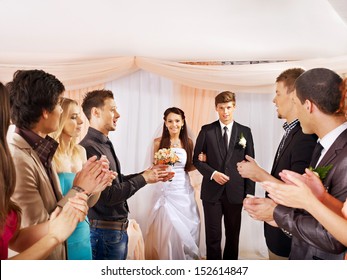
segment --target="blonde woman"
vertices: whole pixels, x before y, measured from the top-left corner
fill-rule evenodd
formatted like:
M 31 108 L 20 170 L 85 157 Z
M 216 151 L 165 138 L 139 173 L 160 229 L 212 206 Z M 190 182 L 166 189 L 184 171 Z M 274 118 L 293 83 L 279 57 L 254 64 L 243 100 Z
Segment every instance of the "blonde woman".
M 77 102 L 74 100 L 66 98 L 62 98 L 61 105 L 63 112 L 60 117 L 59 128 L 52 136 L 59 144 L 59 145 L 53 159 L 54 164 L 59 177 L 61 188 L 64 196 L 72 187 L 75 176 L 78 171 L 82 169 L 83 164 L 87 161 L 85 149 L 76 143 L 77 137 L 79 136 L 83 122 L 80 116 L 80 108 Z M 69 260 L 80 260 L 85 259 L 92 260 L 89 225 L 86 217 L 86 220 L 78 224 L 76 229 L 67 241 L 67 256 Z M 99 197 L 98 193 L 89 199 L 88 204 L 90 207 L 94 205 Z

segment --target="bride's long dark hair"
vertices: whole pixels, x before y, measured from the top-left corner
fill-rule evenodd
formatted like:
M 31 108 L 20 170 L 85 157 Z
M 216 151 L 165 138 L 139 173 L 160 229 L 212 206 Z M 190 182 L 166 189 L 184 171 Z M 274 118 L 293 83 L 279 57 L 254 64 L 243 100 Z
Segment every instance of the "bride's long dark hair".
M 181 141 L 182 145 L 182 147 L 186 150 L 187 156 L 187 161 L 185 167 L 185 171 L 189 171 L 192 166 L 192 162 L 193 144 L 191 139 L 189 139 L 188 134 L 187 126 L 185 120 L 185 116 L 184 112 L 180 109 L 176 107 L 172 107 L 165 110 L 163 118 L 165 122 L 167 120 L 167 116 L 171 113 L 173 113 L 181 116 L 184 125 L 182 127 L 180 131 L 179 137 Z M 164 121 L 161 139 L 159 147 L 159 149 L 164 148 L 170 148 L 171 143 L 170 142 L 170 135 Z

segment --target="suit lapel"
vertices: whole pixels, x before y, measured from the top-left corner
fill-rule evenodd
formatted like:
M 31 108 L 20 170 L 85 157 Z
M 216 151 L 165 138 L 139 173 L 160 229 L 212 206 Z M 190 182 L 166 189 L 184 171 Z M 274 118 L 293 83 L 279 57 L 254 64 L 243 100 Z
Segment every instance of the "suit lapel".
M 54 192 L 57 194 L 58 202 L 63 197 L 58 175 L 56 171 L 56 169 L 52 161 L 52 180 Z
M 47 185 L 48 186 L 52 186 L 49 189 L 52 194 L 52 196 L 56 197 L 57 201 L 57 202 L 62 198 L 62 194 L 59 182 L 57 181 L 59 180 L 56 173 L 55 169 L 52 170 L 52 177 L 53 186 L 47 174 L 46 170 L 42 164 L 37 154 L 32 149 L 31 151 L 31 156 L 35 162 L 38 167 L 39 171 L 40 169 L 41 174 L 45 181 Z
M 280 161 L 280 159 L 284 154 L 286 150 L 289 146 L 291 142 L 293 137 L 298 130 L 300 129 L 300 125 L 297 125 L 291 130 L 285 141 L 284 145 L 280 154 L 278 158 L 277 159 L 277 155 L 279 147 L 278 148 L 275 155 L 272 171 L 276 169 L 278 164 Z
M 339 151 L 343 149 L 347 143 L 346 138 L 347 140 L 347 129 L 342 132 L 329 149 L 325 154 L 322 159 L 319 163 L 318 166 L 325 166 L 330 164 L 339 153 Z

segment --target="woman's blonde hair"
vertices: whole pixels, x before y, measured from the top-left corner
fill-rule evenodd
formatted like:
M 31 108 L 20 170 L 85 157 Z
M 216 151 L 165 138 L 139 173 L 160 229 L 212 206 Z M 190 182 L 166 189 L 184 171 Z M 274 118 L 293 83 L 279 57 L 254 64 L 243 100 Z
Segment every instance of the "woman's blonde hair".
M 61 172 L 64 168 L 65 164 L 64 165 L 63 155 L 66 154 L 70 155 L 72 163 L 79 161 L 79 151 L 76 144 L 76 139 L 74 138 L 70 141 L 68 147 L 64 147 L 59 143 L 61 143 L 61 139 L 64 127 L 69 117 L 72 105 L 78 105 L 77 101 L 67 98 L 61 98 L 61 106 L 63 111 L 60 117 L 59 126 L 56 132 L 52 133 L 51 135 L 60 145 L 58 147 L 53 158 L 53 161 L 56 167 L 57 172 Z

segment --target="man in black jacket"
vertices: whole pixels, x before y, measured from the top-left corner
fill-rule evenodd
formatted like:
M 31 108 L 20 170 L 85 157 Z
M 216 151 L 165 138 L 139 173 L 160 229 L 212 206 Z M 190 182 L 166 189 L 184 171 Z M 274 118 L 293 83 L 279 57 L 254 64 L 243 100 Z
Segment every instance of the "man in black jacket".
M 107 90 L 96 90 L 86 94 L 83 101 L 82 106 L 84 112 L 90 123 L 88 133 L 80 143 L 86 150 L 88 158 L 96 155 L 99 159 L 103 154 L 107 157 L 111 169 L 118 173 L 117 179 L 113 180 L 112 185 L 108 187 L 102 192 L 98 201 L 89 211 L 88 216 L 90 224 L 90 230 L 93 259 L 127 259 L 128 239 L 127 231 L 129 210 L 126 200 L 147 184 L 157 182 L 164 179 L 168 172 L 149 169 L 141 173 L 124 176 L 121 172 L 121 168 L 120 163 L 116 155 L 113 145 L 108 137 L 108 132 L 116 130 L 116 124 L 120 116 L 117 109 L 112 92 Z
M 277 108 L 278 118 L 287 120 L 283 126 L 285 132 L 276 153 L 271 171 L 271 175 L 257 165 L 253 158 L 246 157 L 248 161 L 245 161 L 238 164 L 238 170 L 242 177 L 251 179 L 256 182 L 280 180 L 279 173 L 285 169 L 292 170 L 301 174 L 304 173 L 305 168 L 309 167 L 313 151 L 317 141 L 317 136 L 313 134 L 304 134 L 297 118 L 297 114 L 292 100 L 293 98 L 295 81 L 305 70 L 298 68 L 292 68 L 281 73 L 276 80 L 276 94 L 273 100 Z M 269 253 L 269 259 L 288 259 L 290 253 L 291 243 L 291 237 L 278 228 L 265 223 L 264 226 L 264 233 Z M 266 196 L 266 198 L 246 199 L 253 204 L 245 204 L 245 208 L 251 216 L 259 218 L 263 220 L 269 219 L 271 217 L 262 217 L 263 214 L 262 209 L 269 208 L 273 208 L 277 205 Z

